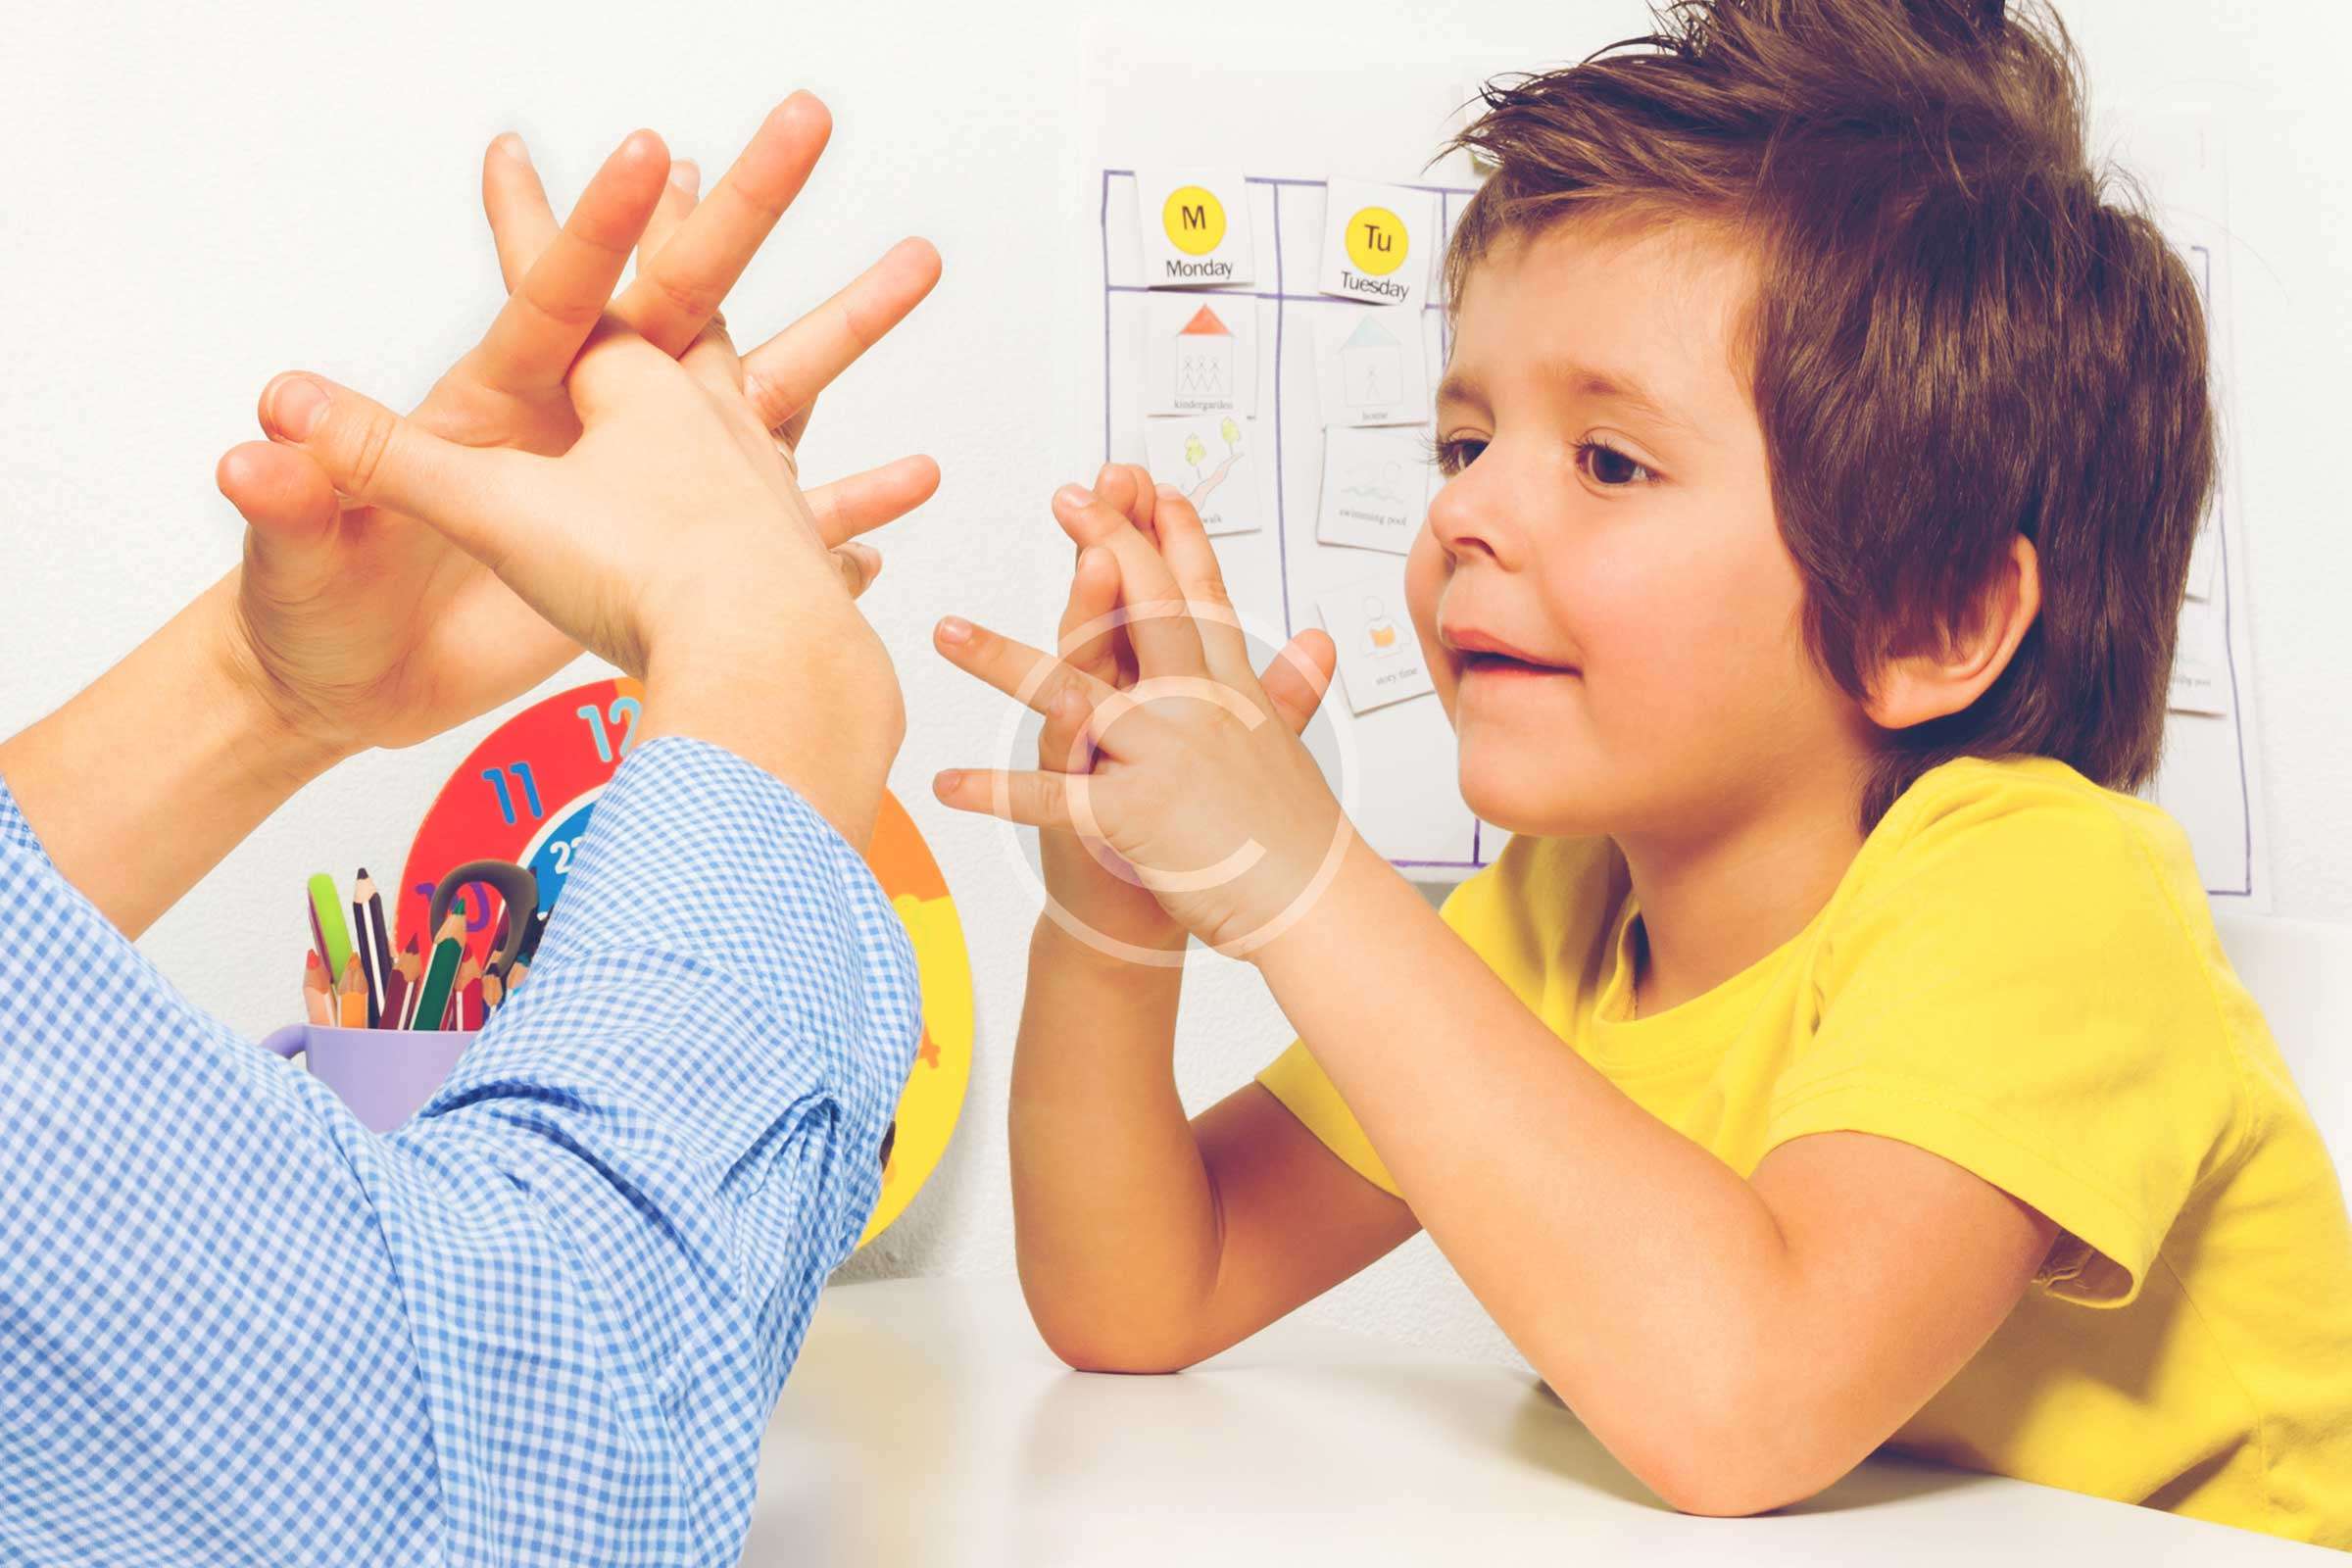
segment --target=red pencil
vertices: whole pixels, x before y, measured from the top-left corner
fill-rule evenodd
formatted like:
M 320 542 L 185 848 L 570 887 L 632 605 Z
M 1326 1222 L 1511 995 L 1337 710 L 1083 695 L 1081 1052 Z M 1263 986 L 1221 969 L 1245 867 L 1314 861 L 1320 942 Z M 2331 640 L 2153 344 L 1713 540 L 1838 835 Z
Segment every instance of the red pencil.
M 485 1016 L 481 982 L 482 966 L 479 959 L 469 956 L 461 963 L 456 975 L 455 993 L 457 1020 L 455 1027 L 461 1030 L 478 1029 L 482 1026 Z

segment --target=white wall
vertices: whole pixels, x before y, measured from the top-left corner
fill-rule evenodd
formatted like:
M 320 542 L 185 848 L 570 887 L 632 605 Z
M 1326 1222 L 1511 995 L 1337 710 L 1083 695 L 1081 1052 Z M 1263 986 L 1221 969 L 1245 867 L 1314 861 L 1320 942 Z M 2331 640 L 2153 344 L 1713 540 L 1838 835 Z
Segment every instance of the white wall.
M 912 1211 L 853 1271 L 997 1272 L 1011 1265 L 1003 1113 L 1031 906 L 991 827 L 936 808 L 925 784 L 935 767 L 985 760 L 1000 714 L 928 651 L 927 626 L 945 609 L 1037 635 L 1059 601 L 1067 555 L 1041 503 L 1063 474 L 1053 466 L 1097 304 L 1063 296 L 1054 247 L 1085 231 L 1082 132 L 1102 52 L 1274 68 L 1450 58 L 1556 61 L 1641 27 L 1632 0 L 1277 8 L 1232 0 L 1125 11 L 1054 0 L 1028 7 L 453 4 L 318 8 L 144 4 L 25 8 L 0 56 L 0 273 L 13 371 L 0 386 L 1 731 L 58 705 L 235 560 L 239 525 L 210 484 L 217 454 L 252 433 L 252 398 L 274 370 L 307 365 L 396 402 L 413 401 L 493 313 L 499 292 L 474 195 L 480 148 L 502 128 L 525 134 L 561 203 L 627 128 L 646 123 L 712 166 L 793 86 L 817 89 L 837 115 L 834 152 L 728 308 L 740 337 L 780 324 L 905 232 L 928 233 L 947 255 L 946 282 L 917 318 L 826 401 L 807 455 L 819 475 L 928 449 L 947 470 L 938 500 L 884 540 L 891 565 L 867 601 L 906 680 L 914 723 L 894 781 L 947 869 L 967 926 L 978 988 L 978 1062 L 958 1143 Z M 2340 65 L 2352 34 L 2341 8 L 2308 1 L 2222 9 L 2195 0 L 2077 0 L 2067 7 L 2107 103 L 2210 102 L 2229 137 L 2238 267 L 2238 427 L 2278 910 L 2352 921 L 2352 721 L 2338 698 L 2340 588 L 2352 575 L 2352 537 L 2339 520 L 2342 368 L 2352 363 L 2352 206 L 2342 166 Z M 190 996 L 256 1036 L 293 1015 L 296 889 L 316 867 L 397 866 L 429 799 L 493 717 L 426 747 L 364 757 L 304 792 L 142 943 Z M 1182 1025 L 1181 1081 L 1196 1105 L 1236 1085 L 1289 1036 L 1249 971 L 1209 958 L 1197 964 Z M 1423 1242 L 1315 1308 L 1385 1331 L 1508 1353 Z M 1312 106 L 1212 102 L 1202 113 L 1295 116 Z

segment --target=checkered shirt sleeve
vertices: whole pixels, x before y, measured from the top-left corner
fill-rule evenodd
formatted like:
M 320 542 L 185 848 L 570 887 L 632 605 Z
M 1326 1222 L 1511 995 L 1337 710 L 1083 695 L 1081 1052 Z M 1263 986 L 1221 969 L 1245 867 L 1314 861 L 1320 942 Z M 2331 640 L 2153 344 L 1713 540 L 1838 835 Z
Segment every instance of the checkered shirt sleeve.
M 794 791 L 721 747 L 666 736 L 637 748 L 601 797 L 532 971 L 431 1102 L 395 1133 L 369 1134 L 322 1085 L 190 1005 L 58 872 L 0 784 L 0 1562 L 15 1564 L 717 1564 L 735 1562 L 746 1532 L 758 1441 L 827 1273 L 852 1248 L 879 1193 L 878 1148 L 919 1035 L 920 998 L 906 932 L 861 858 Z

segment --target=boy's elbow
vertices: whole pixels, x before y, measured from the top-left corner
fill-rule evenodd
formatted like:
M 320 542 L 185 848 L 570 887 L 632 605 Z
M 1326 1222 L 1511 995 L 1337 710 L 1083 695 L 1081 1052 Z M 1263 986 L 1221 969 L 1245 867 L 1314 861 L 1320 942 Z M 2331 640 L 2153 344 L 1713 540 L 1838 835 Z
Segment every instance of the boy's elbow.
M 1681 1513 L 1709 1517 L 1747 1517 L 1806 1501 L 1842 1478 L 1867 1454 L 1869 1444 L 1772 1400 L 1730 1399 L 1702 1413 L 1657 1401 L 1643 1406 L 1641 1431 L 1615 1434 L 1607 1446 L 1663 1503 Z
M 1694 1516 L 1732 1518 L 1754 1516 L 1798 1503 L 1818 1494 L 1838 1478 L 1799 1473 L 1786 1466 L 1708 1466 L 1703 1456 L 1696 1456 L 1677 1474 L 1642 1477 L 1662 1501 L 1678 1512 Z
M 1153 1335 L 1131 1318 L 1119 1320 L 1118 1315 L 1060 1307 L 1030 1295 L 1030 1316 L 1048 1349 L 1073 1371 L 1132 1375 L 1160 1375 L 1182 1371 L 1203 1358 L 1191 1348 L 1168 1337 Z
M 1174 1348 L 1117 1335 L 1103 1335 L 1066 1327 L 1050 1327 L 1041 1320 L 1038 1326 L 1048 1348 L 1068 1367 L 1079 1372 L 1130 1375 L 1165 1375 L 1185 1370 L 1199 1359 Z

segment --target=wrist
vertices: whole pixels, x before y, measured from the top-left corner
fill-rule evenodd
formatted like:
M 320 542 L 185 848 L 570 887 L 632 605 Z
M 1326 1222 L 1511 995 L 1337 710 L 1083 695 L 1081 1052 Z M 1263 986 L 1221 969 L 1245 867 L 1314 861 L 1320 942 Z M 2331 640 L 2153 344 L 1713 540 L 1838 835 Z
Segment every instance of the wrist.
M 1121 987 L 1161 983 L 1171 986 L 1181 984 L 1184 955 L 1191 941 L 1188 931 L 1173 923 L 1154 940 L 1140 944 L 1118 939 L 1106 943 L 1088 930 L 1071 928 L 1077 917 L 1067 913 L 1059 918 L 1051 906 L 1041 912 L 1032 931 L 1030 962 L 1096 977 Z M 1141 948 L 1152 957 L 1129 956 L 1120 951 L 1121 946 Z
M 705 643 L 648 653 L 643 739 L 675 733 L 724 747 L 793 788 L 861 853 L 871 835 L 888 770 L 905 734 L 904 703 L 888 657 L 869 627 L 853 615 L 853 624 L 813 637 L 804 625 L 785 647 L 746 648 Z
M 323 720 L 277 682 L 256 651 L 250 630 L 239 610 L 238 573 L 230 572 L 191 606 L 185 624 L 197 656 L 189 664 L 197 684 L 191 699 L 230 745 L 229 754 L 238 769 L 265 787 L 281 787 L 287 797 L 366 747 Z

